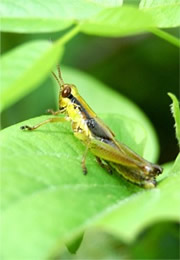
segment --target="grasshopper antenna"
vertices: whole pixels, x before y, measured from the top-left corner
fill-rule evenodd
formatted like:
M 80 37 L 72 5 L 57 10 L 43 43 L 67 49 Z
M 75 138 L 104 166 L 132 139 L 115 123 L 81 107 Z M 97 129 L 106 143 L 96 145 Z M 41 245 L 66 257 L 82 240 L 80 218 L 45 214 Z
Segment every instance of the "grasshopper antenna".
M 62 85 L 64 85 L 64 83 L 61 73 L 60 66 L 58 64 L 57 67 L 59 79 Z
M 61 66 L 57 65 L 58 74 L 58 78 L 57 76 L 52 70 L 52 73 L 54 77 L 58 83 L 61 88 L 63 84 L 64 86 L 64 82 L 61 75 L 60 67 Z

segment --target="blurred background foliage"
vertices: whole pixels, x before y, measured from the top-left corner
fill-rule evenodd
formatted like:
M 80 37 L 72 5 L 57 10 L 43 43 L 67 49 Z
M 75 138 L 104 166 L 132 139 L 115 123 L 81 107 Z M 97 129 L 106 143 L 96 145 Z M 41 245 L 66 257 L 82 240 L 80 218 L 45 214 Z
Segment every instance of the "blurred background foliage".
M 88 73 L 103 82 L 111 88 L 127 97 L 139 106 L 146 114 L 156 129 L 159 139 L 161 149 L 159 163 L 165 163 L 175 159 L 178 152 L 178 148 L 173 127 L 174 123 L 169 106 L 171 102 L 166 92 L 171 92 L 179 97 L 179 69 L 178 48 L 163 40 L 149 33 L 120 38 L 111 38 L 91 36 L 80 33 L 66 45 L 66 50 L 62 60 L 63 65 L 71 66 Z M 97 230 L 91 230 L 84 235 L 83 241 L 76 255 L 71 254 L 67 249 L 57 258 L 62 259 L 179 259 L 179 224 L 170 222 L 160 222 L 150 227 L 140 234 L 137 240 L 130 245 L 127 245 L 112 236 Z M 48 108 L 57 109 L 56 98 L 56 90 L 52 78 L 50 76 L 34 91 L 4 111 L 1 116 L 1 127 L 4 128 L 23 120 L 44 114 Z M 56 32 L 58 33 L 38 34 L 27 34 L 1 33 L 1 50 L 3 54 L 21 44 L 37 39 L 48 39 L 53 41 L 57 39 L 67 31 Z M 178 27 L 167 31 L 176 36 L 178 35 Z M 129 0 L 125 2 L 138 5 L 138 1 Z
M 67 44 L 65 53 L 62 60 L 63 65 L 71 66 L 86 72 L 103 82 L 111 88 L 124 95 L 133 101 L 144 111 L 156 128 L 160 143 L 161 150 L 160 155 L 160 163 L 164 163 L 175 159 L 178 149 L 173 127 L 174 122 L 169 109 L 170 99 L 167 95 L 167 91 L 179 96 L 179 88 L 178 84 L 179 76 L 179 71 L 178 48 L 171 44 L 151 34 L 143 34 L 129 37 L 117 38 L 110 38 L 91 36 L 80 33 L 76 36 Z M 23 120 L 46 113 L 47 108 L 56 108 L 55 93 L 52 89 L 53 84 L 52 78 L 48 78 L 39 88 L 6 110 L 2 114 L 2 128 L 6 127 Z M 24 34 L 2 33 L 2 54 L 23 43 L 38 39 L 48 39 L 51 41 L 58 39 L 65 31 L 61 32 L 44 34 Z M 175 28 L 167 31 L 177 36 L 179 30 Z
M 170 91 L 177 96 L 179 95 L 179 85 L 178 87 L 179 73 L 178 48 L 163 40 L 153 35 L 147 33 L 135 36 L 119 38 L 107 38 L 78 34 L 67 44 L 65 53 L 62 62 L 63 65 L 71 66 L 86 72 L 103 82 L 111 88 L 124 95 L 137 104 L 146 114 L 154 125 L 160 141 L 160 163 L 164 163 L 175 159 L 178 149 L 173 127 L 174 123 L 169 106 L 171 102 L 166 93 Z M 71 254 L 66 248 L 59 258 L 62 259 L 179 259 L 179 228 L 178 223 L 166 222 L 164 223 L 157 223 L 143 232 L 133 244 L 127 245 L 112 236 L 102 232 L 93 230 L 85 233 L 82 244 L 76 254 Z M 26 119 L 44 114 L 48 108 L 57 109 L 56 101 L 55 88 L 52 78 L 49 77 L 34 91 L 6 110 L 2 114 L 2 128 L 6 127 Z M 2 54 L 21 44 L 36 39 L 48 39 L 53 41 L 59 38 L 62 33 L 42 34 L 22 34 L 2 33 Z M 169 32 L 177 35 L 177 29 L 173 29 Z

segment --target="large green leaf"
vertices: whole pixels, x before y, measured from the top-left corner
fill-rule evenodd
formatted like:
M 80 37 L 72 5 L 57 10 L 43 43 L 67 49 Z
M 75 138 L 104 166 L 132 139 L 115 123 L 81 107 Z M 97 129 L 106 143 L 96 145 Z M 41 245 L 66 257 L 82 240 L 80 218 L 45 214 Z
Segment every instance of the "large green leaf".
M 17 32 L 26 33 L 48 32 L 61 30 L 66 28 L 71 25 L 78 20 L 82 21 L 81 20 L 96 14 L 103 9 L 103 5 L 98 4 L 94 2 L 83 0 L 73 1 L 75 0 L 55 0 L 51 1 L 47 0 L 40 1 L 36 0 L 30 0 L 26 1 L 26 3 L 22 0 L 15 0 L 17 1 L 9 0 L 1 0 L 0 4 L 1 16 L 1 31 Z
M 157 27 L 163 28 L 176 27 L 180 25 L 180 1 L 178 0 L 159 0 L 157 1 L 141 0 L 140 5 L 140 9 L 151 16 Z
M 1 78 L 1 110 L 12 104 L 27 94 L 34 89 L 37 85 L 44 77 L 50 69 L 57 61 L 59 57 L 61 50 L 57 48 L 52 49 L 52 44 L 47 41 L 38 41 L 34 42 L 27 43 L 11 51 L 3 56 L 0 63 L 2 71 Z
M 122 239 L 127 242 L 131 242 L 140 231 L 145 227 L 157 221 L 164 221 L 168 220 L 179 221 L 180 215 L 179 209 L 180 201 L 180 153 L 171 169 L 167 168 L 168 173 L 164 173 L 165 177 L 161 181 L 156 189 L 142 192 L 137 193 L 139 194 L 134 194 L 125 201 L 121 201 L 114 207 L 108 209 L 108 213 L 105 213 L 104 218 L 101 218 L 97 225 L 102 228 L 109 232 L 114 234 Z
M 147 198 L 153 194 L 157 196 L 159 188 L 151 191 L 144 191 L 140 188 L 115 175 L 110 175 L 96 163 L 94 156 L 89 153 L 87 159 L 86 164 L 89 172 L 87 176 L 82 175 L 81 162 L 82 155 L 85 149 L 81 143 L 73 136 L 69 123 L 49 124 L 33 132 L 29 132 L 20 130 L 21 124 L 27 124 L 31 125 L 49 118 L 45 116 L 15 125 L 1 131 L 0 151 L 2 156 L 1 184 L 3 227 L 2 252 L 4 259 L 44 259 L 58 251 L 63 246 L 64 242 L 73 238 L 97 218 L 116 205 L 123 204 L 137 197 L 142 196 L 141 204 L 147 207 L 148 203 Z M 117 135 L 117 139 L 127 144 L 137 152 L 143 155 L 147 139 L 146 131 L 135 121 L 124 117 L 109 115 L 111 116 L 103 116 L 105 121 Z M 134 219 L 134 210 L 130 204 L 131 219 Z M 126 228 L 130 231 L 134 227 L 127 226 Z M 162 182 L 161 186 L 167 184 Z M 153 151 L 149 150 L 149 154 Z
M 152 19 L 151 20 L 151 16 L 146 14 L 134 7 L 128 6 L 124 6 L 122 7 L 117 7 L 107 8 L 103 10 L 98 14 L 95 16 L 88 19 L 82 24 L 81 29 L 84 32 L 89 34 L 93 34 L 103 36 L 109 36 L 113 37 L 129 35 L 147 31 L 151 27 L 155 26 Z
M 75 28 L 65 35 L 59 40 L 53 44 L 47 41 L 38 41 L 27 43 L 11 51 L 3 56 L 0 61 L 1 73 L 1 110 L 16 102 L 21 98 L 26 95 L 35 88 L 38 87 L 38 83 L 40 83 L 45 77 L 52 67 L 52 66 L 56 64 L 63 52 L 63 45 L 70 37 L 76 33 L 77 29 Z
M 81 0 L 77 1 L 69 0 L 65 1 L 61 0 L 50 1 L 48 0 L 42 1 L 34 0 L 29 0 L 25 6 L 23 0 L 3 0 L 0 2 L 1 16 L 1 31 L 13 32 L 30 33 L 52 32 L 62 30 L 70 26 L 75 23 L 82 24 L 82 30 L 83 32 L 96 35 L 112 37 L 123 36 L 150 31 L 154 28 L 175 27 L 180 24 L 180 6 L 178 0 L 168 0 L 152 1 L 142 0 L 140 4 L 140 9 L 134 6 L 126 5 L 121 6 L 123 1 L 109 1 L 105 0 L 101 1 L 97 0 L 91 1 Z M 177 39 L 173 39 L 171 35 L 161 33 L 156 31 L 155 34 L 173 43 L 175 41 L 177 46 Z
M 145 32 L 151 32 L 177 46 L 180 44 L 177 38 L 169 34 L 157 29 L 167 27 L 168 28 L 175 27 L 180 25 L 180 3 L 175 0 L 168 0 L 168 2 L 163 0 L 159 1 L 147 1 L 145 0 L 140 2 L 140 10 L 135 7 L 123 5 L 121 8 L 117 6 L 112 8 L 107 8 L 103 10 L 95 16 L 91 17 L 84 22 L 82 26 L 82 31 L 89 34 L 112 37 L 123 36 Z

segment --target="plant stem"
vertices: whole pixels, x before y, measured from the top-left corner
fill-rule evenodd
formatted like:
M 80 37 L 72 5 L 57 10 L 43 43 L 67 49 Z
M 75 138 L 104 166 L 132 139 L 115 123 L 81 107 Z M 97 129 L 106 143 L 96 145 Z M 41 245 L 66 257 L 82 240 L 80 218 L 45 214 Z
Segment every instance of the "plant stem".
M 65 44 L 79 32 L 80 26 L 81 25 L 76 25 L 73 29 L 68 32 L 59 39 L 57 40 L 55 44 L 57 45 L 61 45 L 61 46 Z
M 180 43 L 179 39 L 164 31 L 157 28 L 152 28 L 154 29 L 149 30 L 150 32 L 163 39 L 178 47 L 180 47 Z

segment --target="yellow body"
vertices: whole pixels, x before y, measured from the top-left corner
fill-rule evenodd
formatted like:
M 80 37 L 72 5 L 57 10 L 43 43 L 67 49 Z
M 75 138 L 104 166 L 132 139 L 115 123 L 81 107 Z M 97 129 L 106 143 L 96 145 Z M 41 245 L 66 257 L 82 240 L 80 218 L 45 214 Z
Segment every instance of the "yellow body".
M 85 142 L 91 139 L 92 137 L 90 130 L 88 128 L 86 123 L 85 122 L 83 114 L 79 111 L 78 106 L 78 105 L 72 103 L 69 99 L 70 98 L 62 98 L 62 96 L 60 92 L 59 103 L 59 108 L 62 109 L 63 107 L 63 112 L 66 116 L 66 119 L 70 121 L 71 123 L 74 134 L 77 138 Z M 81 102 L 84 103 L 84 101 L 79 95 L 77 91 L 77 89 L 74 85 L 70 85 L 71 87 L 72 95 L 77 97 L 78 100 L 81 99 Z

